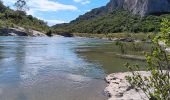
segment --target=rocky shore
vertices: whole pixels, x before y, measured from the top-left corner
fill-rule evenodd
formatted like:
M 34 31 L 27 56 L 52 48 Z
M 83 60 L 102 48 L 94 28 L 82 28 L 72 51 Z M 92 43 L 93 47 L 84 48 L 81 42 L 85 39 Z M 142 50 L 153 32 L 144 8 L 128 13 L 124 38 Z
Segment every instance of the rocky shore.
M 132 87 L 125 78 L 125 76 L 133 75 L 129 72 L 125 72 L 123 73 L 115 73 L 111 74 L 106 77 L 106 81 L 108 85 L 107 86 L 105 89 L 105 92 L 109 98 L 108 100 L 148 100 L 148 99 L 144 93 L 140 90 L 137 90 Z M 149 76 L 150 74 L 150 72 L 140 71 L 139 73 L 145 76 Z
M 22 27 L 16 26 L 17 27 L 9 28 L 4 28 L 0 29 L 0 36 L 46 36 L 46 34 L 45 33 L 30 29 L 26 29 Z

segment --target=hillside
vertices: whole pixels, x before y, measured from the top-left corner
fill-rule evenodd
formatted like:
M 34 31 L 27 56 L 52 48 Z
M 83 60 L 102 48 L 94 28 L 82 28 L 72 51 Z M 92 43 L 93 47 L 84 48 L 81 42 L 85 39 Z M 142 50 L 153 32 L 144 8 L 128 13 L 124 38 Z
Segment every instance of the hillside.
M 134 33 L 141 32 L 155 32 L 159 31 L 161 19 L 166 17 L 166 18 L 170 19 L 170 14 L 165 14 L 158 16 L 152 15 L 145 17 L 141 18 L 140 16 L 134 15 L 127 11 L 116 11 L 112 13 L 111 13 L 101 16 L 92 19 L 86 20 L 82 20 L 74 21 L 68 24 L 58 25 L 60 26 L 55 26 L 53 27 L 56 32 L 64 32 L 81 33 L 109 33 L 126 32 L 136 32 Z
M 142 0 L 111 0 L 107 5 L 99 8 L 96 8 L 80 16 L 76 19 L 67 24 L 56 25 L 54 26 L 53 27 L 56 33 L 59 32 L 64 32 L 83 33 L 107 33 L 126 32 L 150 32 L 159 31 L 160 25 L 162 18 L 166 18 L 170 19 L 170 13 L 169 15 L 170 9 L 170 5 L 169 0 Z M 164 6 L 161 5 L 164 4 Z
M 24 28 L 27 29 L 31 29 L 39 31 L 44 32 L 48 31 L 49 27 L 48 27 L 47 23 L 34 17 L 31 15 L 26 15 L 26 13 L 21 11 L 18 14 L 18 12 L 13 10 L 8 7 L 4 6 L 2 2 L 0 0 L 0 28 L 3 29 L 1 28 L 6 28 L 11 27 L 11 28 L 15 26 L 19 26 Z

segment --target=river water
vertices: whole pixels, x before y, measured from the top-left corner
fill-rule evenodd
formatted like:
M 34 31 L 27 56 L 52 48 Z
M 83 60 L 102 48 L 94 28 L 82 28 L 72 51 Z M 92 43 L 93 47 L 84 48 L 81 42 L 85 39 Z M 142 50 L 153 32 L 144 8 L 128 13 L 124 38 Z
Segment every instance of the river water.
M 123 62 L 121 58 L 115 58 L 112 54 L 112 47 L 105 47 L 105 44 L 109 44 L 110 42 L 106 40 L 93 39 L 81 38 L 75 38 L 53 37 L 52 38 L 46 37 L 0 37 L 0 100 L 107 100 L 106 95 L 105 97 L 103 91 L 106 85 L 105 86 L 104 78 L 107 73 L 116 72 L 125 70 L 125 68 L 121 67 Z M 117 66 L 119 67 L 112 67 Z

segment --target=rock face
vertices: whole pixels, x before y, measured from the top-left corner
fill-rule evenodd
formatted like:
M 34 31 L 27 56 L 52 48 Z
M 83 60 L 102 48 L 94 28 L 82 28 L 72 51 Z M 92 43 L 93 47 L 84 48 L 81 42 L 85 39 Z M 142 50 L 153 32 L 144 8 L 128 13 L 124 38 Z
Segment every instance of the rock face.
M 146 16 L 152 14 L 170 13 L 170 0 L 111 0 L 106 6 L 106 7 L 108 11 L 113 11 L 118 9 L 122 9 L 130 11 L 134 14 L 136 14 L 142 16 Z
M 108 13 L 111 12 L 118 10 L 127 10 L 133 13 L 133 14 L 140 15 L 141 17 L 153 14 L 159 14 L 157 15 L 164 13 L 170 13 L 170 0 L 110 0 L 110 2 L 105 6 L 98 8 L 92 10 L 92 11 L 85 13 L 87 14 L 82 15 L 78 18 L 75 20 L 84 20 L 96 17 L 97 16 L 103 15 Z
M 130 11 L 134 14 L 136 14 L 142 16 L 146 16 L 152 14 L 170 13 L 170 0 L 112 0 L 107 4 L 106 8 L 107 6 L 108 10 L 113 11 L 117 9 L 124 9 Z

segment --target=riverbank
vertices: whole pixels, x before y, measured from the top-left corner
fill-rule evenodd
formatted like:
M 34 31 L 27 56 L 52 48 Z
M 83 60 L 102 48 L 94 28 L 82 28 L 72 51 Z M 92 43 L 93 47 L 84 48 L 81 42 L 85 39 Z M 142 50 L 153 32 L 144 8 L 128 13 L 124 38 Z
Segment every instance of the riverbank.
M 111 74 L 106 77 L 107 87 L 105 88 L 105 92 L 109 98 L 108 100 L 148 100 L 148 99 L 144 93 L 139 89 L 139 90 L 134 89 L 128 82 L 125 78 L 126 76 L 133 75 L 129 72 L 126 72 L 122 73 L 115 73 Z M 150 72 L 140 71 L 139 73 L 146 77 L 151 75 L 151 73 Z
M 155 35 L 152 33 L 115 33 L 101 34 L 84 33 L 71 33 L 74 35 L 72 36 L 79 37 L 93 38 L 104 39 L 114 41 L 130 42 L 139 42 L 148 40 L 148 35 L 152 36 L 151 37 Z
M 133 55 L 120 54 L 117 54 L 115 55 L 121 58 L 134 60 L 145 61 L 146 61 L 146 60 L 145 56 Z

